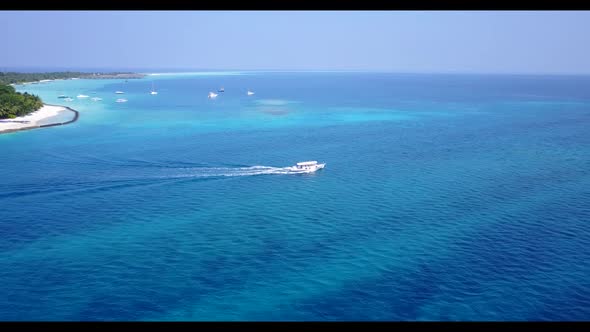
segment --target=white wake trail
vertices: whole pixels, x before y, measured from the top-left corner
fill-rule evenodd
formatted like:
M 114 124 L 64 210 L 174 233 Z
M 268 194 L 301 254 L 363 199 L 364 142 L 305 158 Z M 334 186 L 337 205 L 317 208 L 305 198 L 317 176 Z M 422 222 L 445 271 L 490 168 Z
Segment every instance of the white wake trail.
M 303 174 L 308 172 L 293 169 L 292 167 L 282 167 L 262 166 L 256 165 L 258 166 L 244 167 L 207 167 L 185 168 L 176 169 L 176 174 L 169 174 L 158 176 L 158 178 L 198 178 L 221 177 L 236 177 L 245 176 L 268 175 L 278 175 L 299 174 Z

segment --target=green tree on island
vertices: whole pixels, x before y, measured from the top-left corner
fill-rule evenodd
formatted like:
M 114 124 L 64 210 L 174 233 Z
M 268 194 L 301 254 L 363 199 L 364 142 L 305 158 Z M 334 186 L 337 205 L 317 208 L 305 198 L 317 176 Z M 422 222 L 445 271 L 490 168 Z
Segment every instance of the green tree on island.
M 64 72 L 42 73 L 28 73 L 6 72 L 0 72 L 0 84 L 16 84 L 24 82 L 31 82 L 43 80 L 65 79 L 73 77 L 78 77 L 84 74 L 83 73 L 75 72 Z
M 0 84 L 0 119 L 13 118 L 24 116 L 39 109 L 43 106 L 42 100 L 37 96 L 26 93 L 18 93 L 12 86 Z

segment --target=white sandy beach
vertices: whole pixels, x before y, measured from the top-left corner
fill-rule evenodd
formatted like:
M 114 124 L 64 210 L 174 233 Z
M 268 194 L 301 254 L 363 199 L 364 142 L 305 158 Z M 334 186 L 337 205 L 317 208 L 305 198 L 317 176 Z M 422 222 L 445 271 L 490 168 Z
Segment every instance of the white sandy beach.
M 32 127 L 37 127 L 42 124 L 47 124 L 52 122 L 50 121 L 45 121 L 53 117 L 56 117 L 60 115 L 64 112 L 71 112 L 64 107 L 58 106 L 44 105 L 42 108 L 28 115 L 23 117 L 19 117 L 12 119 L 0 119 L 0 133 L 4 131 L 12 131 L 16 129 L 22 129 Z M 57 122 L 61 122 L 64 120 L 56 121 Z M 41 123 L 39 122 L 44 121 Z

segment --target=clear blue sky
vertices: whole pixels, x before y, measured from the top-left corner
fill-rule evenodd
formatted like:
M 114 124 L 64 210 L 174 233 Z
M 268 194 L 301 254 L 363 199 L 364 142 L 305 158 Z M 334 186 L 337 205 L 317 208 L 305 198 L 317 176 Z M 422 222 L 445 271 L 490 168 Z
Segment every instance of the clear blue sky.
M 75 11 L 21 12 L 2 11 L 0 21 L 5 28 L 0 55 L 0 70 L 21 67 L 70 69 L 91 68 L 165 69 L 312 70 L 377 70 L 403 72 L 533 73 L 590 74 L 590 11 L 553 12 L 549 11 L 489 11 L 389 11 L 292 11 L 215 11 L 147 11 L 143 12 L 121 11 L 117 12 L 101 11 L 79 12 Z

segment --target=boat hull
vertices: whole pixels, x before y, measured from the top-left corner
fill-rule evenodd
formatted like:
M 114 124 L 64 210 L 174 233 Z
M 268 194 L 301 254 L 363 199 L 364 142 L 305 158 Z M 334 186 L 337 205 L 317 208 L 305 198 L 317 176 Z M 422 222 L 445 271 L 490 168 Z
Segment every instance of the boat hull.
M 292 171 L 300 173 L 312 173 L 324 168 L 326 164 L 324 163 L 320 164 L 317 164 L 310 167 L 298 168 L 300 167 L 294 166 L 290 167 L 289 169 Z

